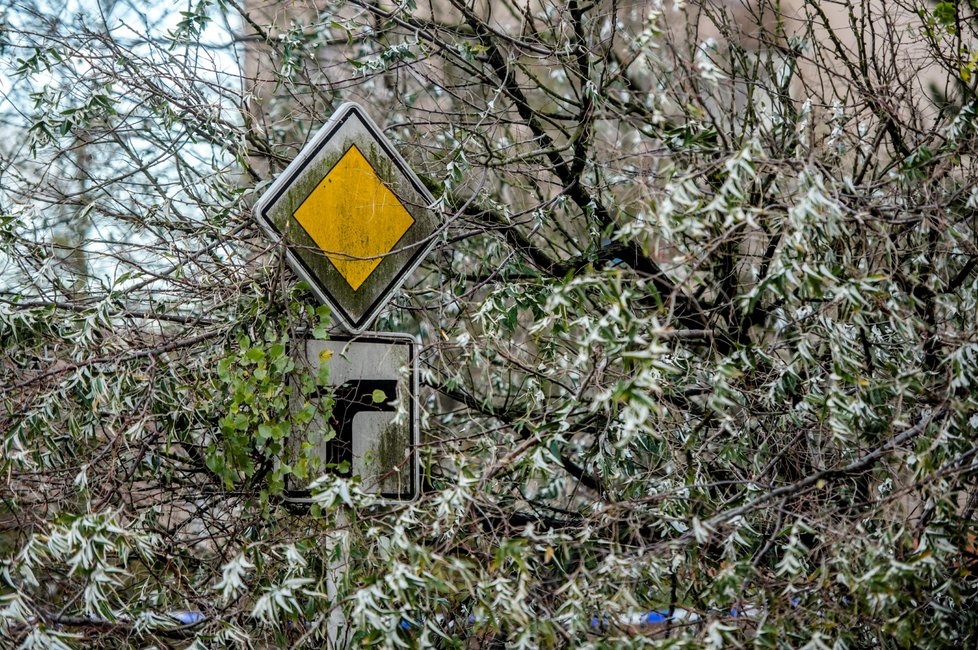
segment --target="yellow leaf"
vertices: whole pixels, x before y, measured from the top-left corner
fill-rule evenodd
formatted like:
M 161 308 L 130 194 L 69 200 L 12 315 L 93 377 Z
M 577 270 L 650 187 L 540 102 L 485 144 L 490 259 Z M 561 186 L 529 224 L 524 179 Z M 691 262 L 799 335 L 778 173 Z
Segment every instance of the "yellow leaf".
M 544 550 L 544 555 L 543 562 L 544 564 L 549 563 L 553 559 L 554 555 L 554 548 L 551 546 L 547 546 Z
M 333 351 L 329 349 L 323 349 L 319 354 L 319 361 L 322 363 L 329 361 L 333 355 Z

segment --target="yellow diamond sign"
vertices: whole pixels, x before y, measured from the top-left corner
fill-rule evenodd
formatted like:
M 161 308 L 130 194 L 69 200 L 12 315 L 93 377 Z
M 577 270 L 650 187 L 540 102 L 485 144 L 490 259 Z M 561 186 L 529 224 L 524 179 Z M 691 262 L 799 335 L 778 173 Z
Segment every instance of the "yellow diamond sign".
M 354 144 L 342 157 L 296 211 L 294 216 L 321 249 L 354 291 L 358 290 L 415 221 L 398 199 L 383 183 L 359 149 Z
M 429 192 L 361 106 L 348 102 L 337 110 L 255 204 L 254 211 L 260 224 L 275 241 L 283 242 L 287 262 L 320 300 L 329 305 L 337 321 L 355 335 L 368 327 L 432 247 L 441 223 L 429 206 L 434 202 Z

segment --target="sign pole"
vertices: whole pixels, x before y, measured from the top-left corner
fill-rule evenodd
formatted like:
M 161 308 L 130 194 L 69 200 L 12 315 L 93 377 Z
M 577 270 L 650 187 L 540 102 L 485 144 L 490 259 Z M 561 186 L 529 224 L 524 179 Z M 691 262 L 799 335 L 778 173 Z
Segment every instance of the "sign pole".
M 435 199 L 362 107 L 352 102 L 343 103 L 255 204 L 254 215 L 271 240 L 284 243 L 286 260 L 297 275 L 308 283 L 316 297 L 330 308 L 338 323 L 354 337 L 303 341 L 302 362 L 315 373 L 322 363 L 329 363 L 333 408 L 328 417 L 313 418 L 310 438 L 320 440 L 311 451 L 337 474 L 361 477 L 360 488 L 383 500 L 402 501 L 417 498 L 420 486 L 418 455 L 418 357 L 416 340 L 412 336 L 375 333 L 363 334 L 434 245 L 441 221 L 431 208 Z M 339 514 L 330 541 L 341 546 L 326 570 L 326 592 L 335 602 L 348 556 L 349 535 L 343 531 L 350 523 L 345 514 Z M 342 648 L 349 644 L 350 630 L 336 601 L 326 622 L 329 647 Z M 312 502 L 308 487 L 287 485 L 287 498 L 293 502 Z M 296 456 L 308 432 L 292 430 L 287 453 Z
M 326 592 L 328 600 L 333 604 L 327 620 L 327 648 L 338 650 L 347 648 L 350 640 L 349 625 L 343 611 L 341 603 L 337 601 L 338 593 L 338 586 L 345 572 L 349 556 L 348 535 L 342 532 L 349 524 L 349 520 L 345 512 L 341 510 L 336 517 L 337 530 L 327 536 L 327 543 L 334 543 L 341 546 L 341 550 L 329 563 L 326 570 Z

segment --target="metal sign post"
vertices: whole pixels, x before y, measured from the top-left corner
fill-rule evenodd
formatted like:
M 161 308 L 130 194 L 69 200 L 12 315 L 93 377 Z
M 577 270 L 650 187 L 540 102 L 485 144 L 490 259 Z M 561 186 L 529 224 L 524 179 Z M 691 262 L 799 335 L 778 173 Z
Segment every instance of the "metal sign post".
M 431 249 L 439 226 L 430 193 L 361 107 L 349 101 L 340 107 L 257 202 L 254 211 L 261 226 L 273 240 L 284 243 L 287 262 L 350 333 L 359 335 L 375 320 L 395 292 Z M 360 477 L 362 489 L 389 500 L 415 499 L 419 492 L 418 435 L 418 376 L 416 340 L 408 335 L 372 334 L 355 337 L 303 341 L 299 361 L 315 374 L 322 363 L 329 363 L 333 407 L 328 417 L 313 418 L 308 432 L 293 430 L 288 447 L 293 455 L 303 440 L 314 441 L 314 454 L 337 471 Z M 349 639 L 341 611 L 337 606 L 327 623 L 330 646 L 344 647 Z M 342 560 L 329 566 L 326 590 L 334 597 Z M 292 501 L 312 501 L 306 486 L 292 486 Z

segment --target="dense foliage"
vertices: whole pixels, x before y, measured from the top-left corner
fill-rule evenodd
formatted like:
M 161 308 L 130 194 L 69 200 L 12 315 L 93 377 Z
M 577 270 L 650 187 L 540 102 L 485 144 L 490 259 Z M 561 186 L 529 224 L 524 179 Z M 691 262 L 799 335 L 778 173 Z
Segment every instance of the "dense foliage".
M 336 624 L 342 641 L 377 646 L 964 647 L 978 631 L 975 567 L 978 447 L 978 203 L 975 2 L 600 0 L 258 3 L 201 0 L 170 6 L 126 0 L 0 2 L 0 423 L 0 645 L 15 647 L 323 647 Z M 311 397 L 326 379 L 301 372 L 290 351 L 305 336 L 328 337 L 331 320 L 256 226 L 249 207 L 335 107 L 348 98 L 362 102 L 429 186 L 445 224 L 436 248 L 376 327 L 418 334 L 422 343 L 424 493 L 415 503 L 379 504 L 350 480 L 321 473 L 313 458 L 279 463 L 288 432 L 331 404 Z M 315 480 L 315 506 L 303 511 L 282 497 L 288 478 Z

